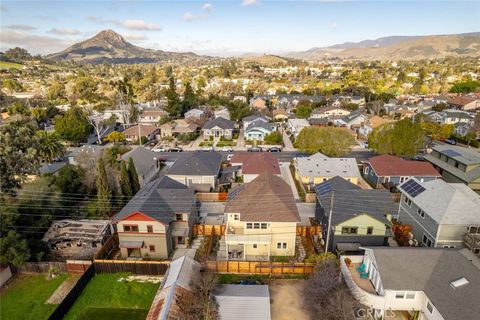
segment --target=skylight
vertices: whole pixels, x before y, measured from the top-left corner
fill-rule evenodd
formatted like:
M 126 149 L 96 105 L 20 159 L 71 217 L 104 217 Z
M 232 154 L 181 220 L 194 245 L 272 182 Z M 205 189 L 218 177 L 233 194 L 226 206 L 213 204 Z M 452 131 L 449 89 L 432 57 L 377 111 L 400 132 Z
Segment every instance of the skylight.
M 464 277 L 461 278 L 450 282 L 450 286 L 454 289 L 455 289 L 468 284 L 470 282 Z

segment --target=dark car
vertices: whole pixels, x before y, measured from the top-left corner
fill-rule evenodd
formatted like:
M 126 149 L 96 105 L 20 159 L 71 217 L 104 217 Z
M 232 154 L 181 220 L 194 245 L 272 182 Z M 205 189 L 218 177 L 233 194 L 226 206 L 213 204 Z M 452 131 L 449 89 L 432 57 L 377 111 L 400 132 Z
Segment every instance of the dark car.
M 260 147 L 251 147 L 250 149 L 249 147 L 247 151 L 250 152 L 262 152 L 262 148 Z
M 451 139 L 445 139 L 445 140 L 444 142 L 451 145 L 455 145 L 457 144 L 455 140 Z
M 180 147 L 174 147 L 172 148 L 171 148 L 167 151 L 172 152 L 181 152 L 184 150 Z
M 277 147 L 272 147 L 268 149 L 268 152 L 281 152 L 282 150 L 281 148 Z

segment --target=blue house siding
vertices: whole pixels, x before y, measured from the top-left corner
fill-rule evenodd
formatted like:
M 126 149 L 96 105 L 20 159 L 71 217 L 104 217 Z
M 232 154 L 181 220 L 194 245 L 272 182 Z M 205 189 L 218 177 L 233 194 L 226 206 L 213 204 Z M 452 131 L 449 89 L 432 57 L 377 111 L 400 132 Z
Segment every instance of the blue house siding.
M 373 169 L 370 164 L 371 163 L 365 163 L 364 165 L 363 172 L 362 172 L 364 177 L 370 184 L 371 185 L 376 188 L 379 188 L 381 183 L 379 181 L 378 177 Z
M 378 176 L 373 168 L 369 162 L 364 164 L 363 172 L 362 172 L 364 177 L 373 187 L 377 188 L 381 188 L 383 183 L 385 182 L 385 176 Z M 400 181 L 402 177 L 404 178 L 406 177 L 411 178 L 412 176 L 389 176 L 389 183 L 392 185 L 398 185 L 404 181 Z M 414 176 L 417 179 L 422 182 L 430 181 L 438 178 L 434 176 Z

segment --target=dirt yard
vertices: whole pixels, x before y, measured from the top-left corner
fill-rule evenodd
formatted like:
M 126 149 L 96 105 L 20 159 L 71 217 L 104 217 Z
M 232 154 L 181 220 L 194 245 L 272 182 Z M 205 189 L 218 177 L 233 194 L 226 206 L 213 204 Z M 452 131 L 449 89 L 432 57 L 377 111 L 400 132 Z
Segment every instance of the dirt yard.
M 306 280 L 292 280 L 284 279 L 282 280 L 278 280 L 272 281 L 269 285 L 271 304 L 271 316 L 272 320 L 308 320 L 310 318 L 303 305 L 303 301 L 304 301 L 302 289 Z

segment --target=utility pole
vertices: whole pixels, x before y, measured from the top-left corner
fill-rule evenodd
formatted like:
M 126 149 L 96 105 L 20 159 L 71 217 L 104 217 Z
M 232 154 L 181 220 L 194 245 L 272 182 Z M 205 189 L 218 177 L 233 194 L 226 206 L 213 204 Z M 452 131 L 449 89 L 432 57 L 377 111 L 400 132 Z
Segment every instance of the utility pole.
M 141 143 L 141 133 L 140 126 L 140 122 L 138 122 L 138 132 L 139 142 L 139 146 L 143 145 Z
M 326 252 L 327 254 L 329 245 L 331 228 L 331 221 L 333 208 L 334 198 L 334 191 L 332 191 L 332 195 L 330 201 L 330 206 L 328 222 L 327 231 L 327 238 L 325 244 L 325 254 Z

